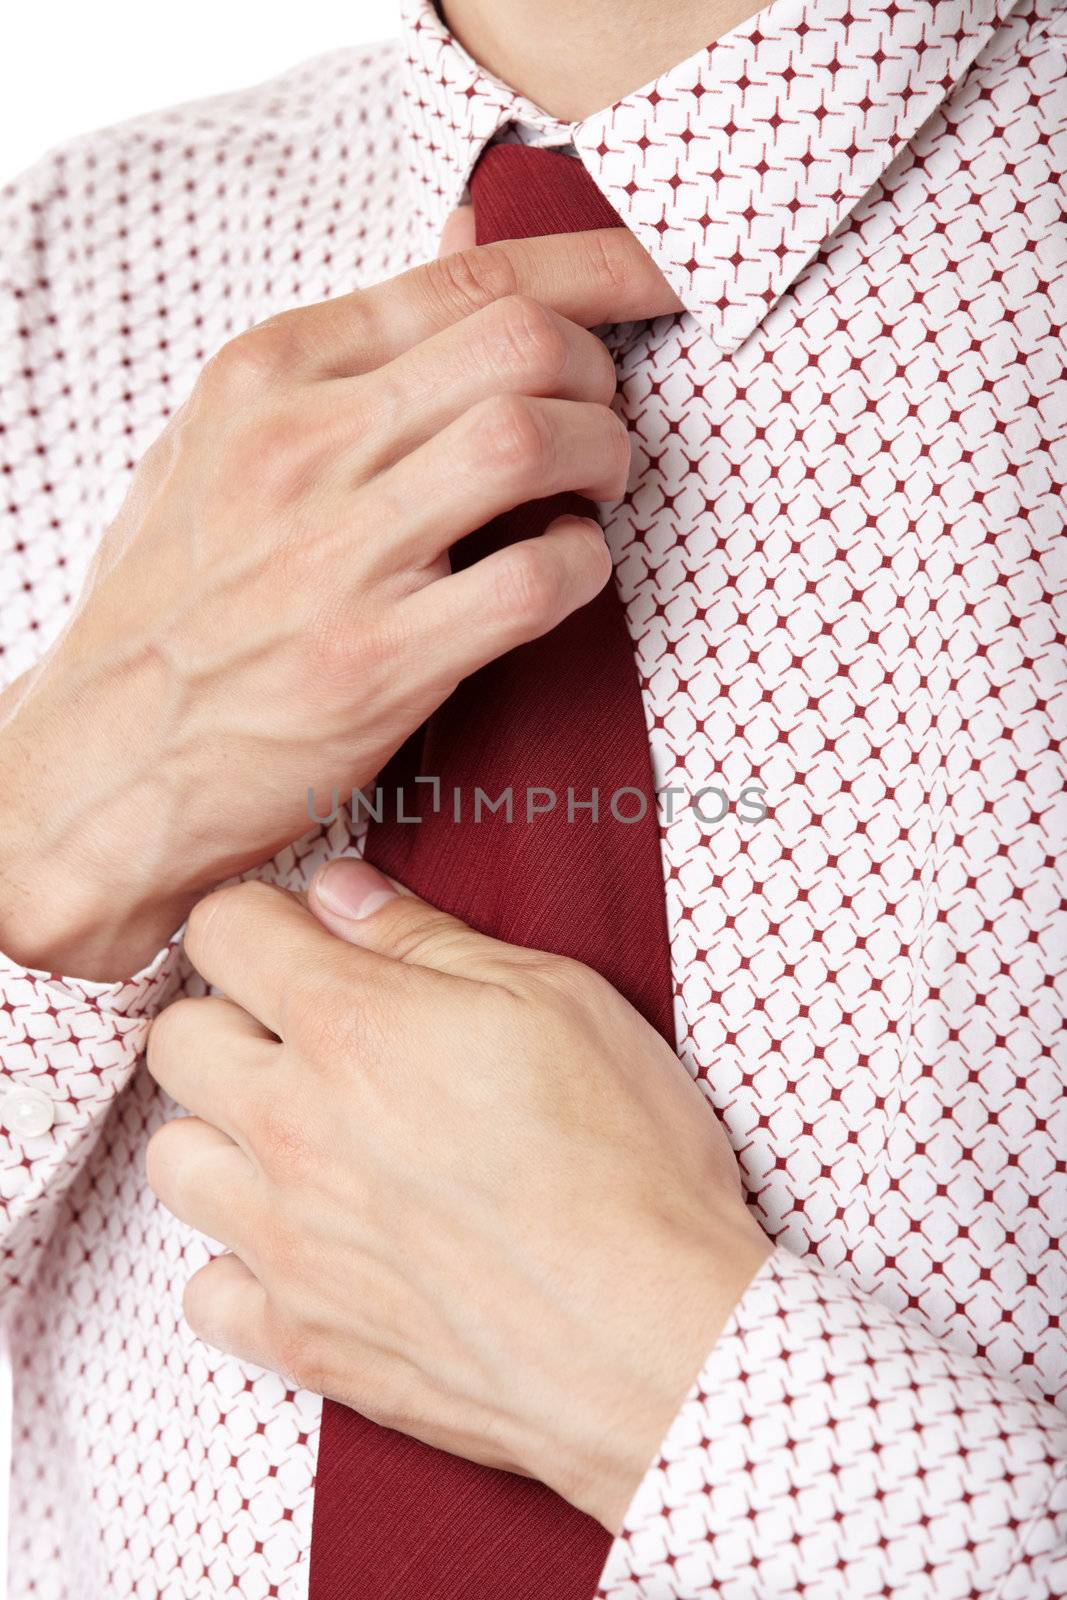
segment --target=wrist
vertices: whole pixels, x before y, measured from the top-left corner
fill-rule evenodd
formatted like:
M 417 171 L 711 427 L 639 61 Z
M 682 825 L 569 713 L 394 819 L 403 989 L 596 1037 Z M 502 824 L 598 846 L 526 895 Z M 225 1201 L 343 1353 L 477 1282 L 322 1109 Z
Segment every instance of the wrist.
M 591 1385 L 586 1395 L 570 1395 L 567 1441 L 553 1440 L 548 1453 L 555 1476 L 543 1480 L 617 1536 L 630 1503 L 692 1387 L 748 1287 L 774 1249 L 739 1198 L 724 1217 L 720 1212 L 694 1233 L 660 1243 L 647 1282 L 634 1284 L 607 1344 L 627 1352 L 628 1364 L 615 1363 L 613 1380 L 607 1388 Z
M 13 686 L 0 700 L 0 949 L 22 965 L 105 982 L 126 978 L 144 966 L 184 919 L 198 891 L 172 869 L 184 859 L 147 731 L 151 728 L 147 705 L 136 685 L 100 672 L 69 678 L 53 666 Z
M 89 981 L 111 982 L 124 980 L 146 966 L 184 920 L 194 897 L 171 900 L 146 893 L 141 885 L 93 863 L 91 857 L 73 839 L 51 847 L 45 842 L 22 844 L 10 839 L 0 845 L 0 949 L 11 959 L 28 968 L 66 974 Z

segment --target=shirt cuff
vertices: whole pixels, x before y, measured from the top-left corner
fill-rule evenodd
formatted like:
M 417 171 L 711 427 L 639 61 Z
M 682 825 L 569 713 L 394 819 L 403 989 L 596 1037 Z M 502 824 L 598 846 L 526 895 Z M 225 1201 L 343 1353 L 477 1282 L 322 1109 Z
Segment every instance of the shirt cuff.
M 129 978 L 113 982 L 101 982 L 20 966 L 0 950 L 0 993 L 4 998 L 6 1009 L 19 1004 L 32 1004 L 34 997 L 47 993 L 65 1007 L 76 1006 L 103 1013 L 133 1017 L 151 1014 L 160 1008 L 176 972 L 184 930 L 182 926 L 147 964 Z
M 117 1095 L 128 1084 L 143 1050 L 151 1020 L 169 998 L 183 965 L 180 930 L 146 966 L 124 982 L 100 983 L 22 967 L 0 953 L 0 1303 L 32 1275 L 38 1257 L 46 1247 L 60 1199 L 81 1168 Z
M 178 931 L 137 974 L 117 982 L 101 982 L 22 967 L 0 952 L 0 1129 L 15 1136 L 32 1132 L 35 1115 L 44 1116 L 43 1100 L 34 1114 L 29 1095 L 47 1097 L 59 1122 L 67 1121 L 62 1108 L 75 1103 L 82 1112 L 108 1098 L 127 1077 L 143 1046 L 150 1022 L 170 997 L 180 973 L 182 931 Z
M 894 1600 L 993 1600 L 1019 1563 L 1023 1532 L 1039 1523 L 1043 1541 L 1061 1549 L 1066 1535 L 1050 1505 L 1059 1466 L 1067 1459 L 1067 1418 L 979 1360 L 969 1357 L 817 1265 L 777 1249 L 753 1280 L 712 1352 L 631 1504 L 601 1577 L 600 1600 L 811 1600 L 855 1600 L 861 1595 Z M 1037 1579 L 1034 1597 L 1053 1593 Z

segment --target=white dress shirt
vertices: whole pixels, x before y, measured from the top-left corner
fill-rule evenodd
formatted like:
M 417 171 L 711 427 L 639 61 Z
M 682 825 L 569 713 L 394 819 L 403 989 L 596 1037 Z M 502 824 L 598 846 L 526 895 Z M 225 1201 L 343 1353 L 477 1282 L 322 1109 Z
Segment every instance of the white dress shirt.
M 681 1053 L 736 1148 L 755 1213 L 779 1247 L 739 1305 L 640 1486 L 601 1579 L 610 1600 L 1046 1600 L 1066 1594 L 1063 1237 L 1067 1232 L 1063 1099 L 1064 585 L 1067 14 L 1055 0 L 783 0 L 610 110 L 563 128 L 480 70 L 448 36 L 428 0 L 412 0 L 400 44 L 330 54 L 265 85 L 87 136 L 49 157 L 4 195 L 0 308 L 0 646 L 6 679 L 31 666 L 64 624 L 94 546 L 125 494 L 132 468 L 221 342 L 280 309 L 359 288 L 427 258 L 486 141 L 498 135 L 571 146 L 677 289 L 687 313 L 611 334 L 635 456 L 631 492 L 606 523 L 642 677 L 657 777 L 663 788 L 764 789 L 767 820 L 679 804 L 663 835 Z M 100 985 L 0 964 L 0 1273 L 16 1383 L 11 1599 L 298 1600 L 305 1592 L 319 1401 L 199 1343 L 181 1322 L 180 1291 L 209 1246 L 156 1204 L 142 1178 L 146 1136 L 172 1113 L 139 1059 L 152 1014 L 192 979 L 175 944 L 128 984 Z M 292 887 L 351 840 L 342 820 L 286 849 L 262 874 Z

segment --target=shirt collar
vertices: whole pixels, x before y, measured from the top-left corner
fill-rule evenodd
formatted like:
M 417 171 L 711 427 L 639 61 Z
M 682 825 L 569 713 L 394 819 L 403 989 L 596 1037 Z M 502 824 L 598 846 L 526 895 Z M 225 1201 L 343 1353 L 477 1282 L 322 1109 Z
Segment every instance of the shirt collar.
M 747 22 L 603 112 L 572 126 L 555 121 L 476 64 L 447 31 L 431 0 L 403 0 L 409 157 L 429 247 L 462 194 L 484 144 L 509 123 L 517 122 L 574 147 L 605 195 L 657 262 L 685 305 L 724 353 L 738 348 L 945 98 L 1017 0 L 775 0 Z

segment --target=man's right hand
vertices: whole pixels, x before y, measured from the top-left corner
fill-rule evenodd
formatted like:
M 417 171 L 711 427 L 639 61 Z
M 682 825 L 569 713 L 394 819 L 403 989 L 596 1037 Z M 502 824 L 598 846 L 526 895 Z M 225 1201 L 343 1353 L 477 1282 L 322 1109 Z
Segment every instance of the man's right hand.
M 0 700 L 0 948 L 22 963 L 104 980 L 130 975 L 171 933 L 203 891 L 269 857 L 307 830 L 306 792 L 362 787 L 462 678 L 496 656 L 550 629 L 607 582 L 611 562 L 599 527 L 574 517 L 453 575 L 447 551 L 467 533 L 521 502 L 568 490 L 606 501 L 624 493 L 629 461 L 627 430 L 611 409 L 616 379 L 610 355 L 588 327 L 677 311 L 674 295 L 635 239 L 621 229 L 464 249 L 369 290 L 277 316 L 224 346 L 137 470 L 123 509 L 102 542 L 72 620 L 44 660 Z

